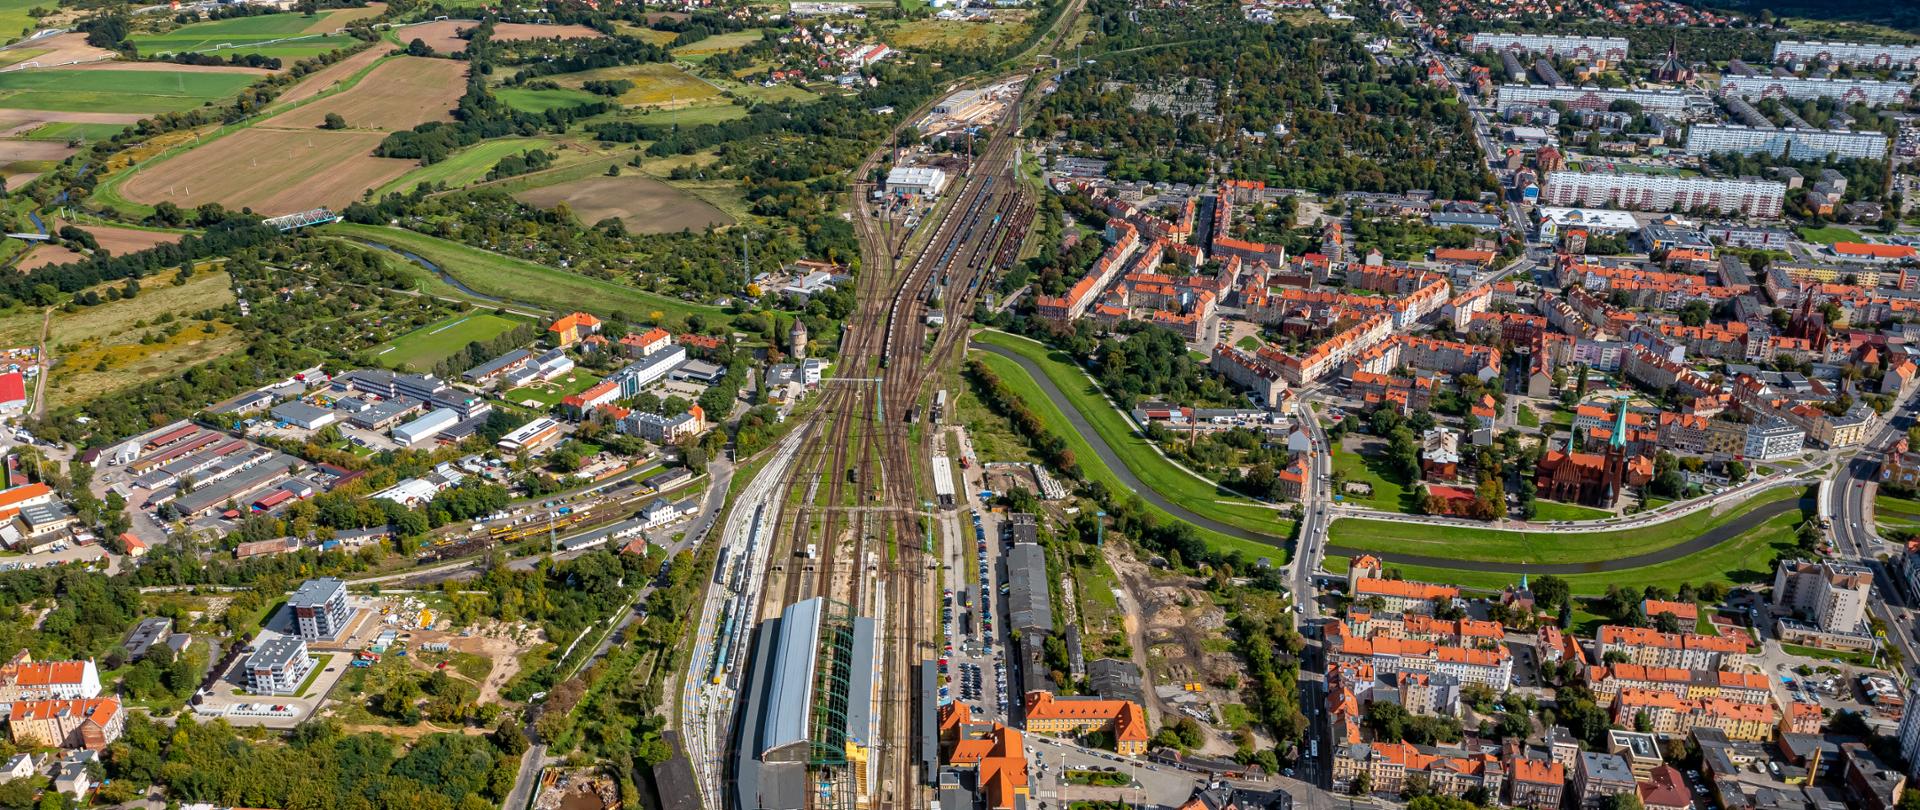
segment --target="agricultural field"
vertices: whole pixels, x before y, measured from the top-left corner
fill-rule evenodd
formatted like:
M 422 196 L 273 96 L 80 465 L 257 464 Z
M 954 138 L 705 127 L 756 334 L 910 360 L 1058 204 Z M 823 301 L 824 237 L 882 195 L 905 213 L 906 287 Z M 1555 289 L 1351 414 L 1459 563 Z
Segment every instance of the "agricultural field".
M 394 33 L 404 43 L 418 38 L 437 52 L 450 54 L 465 51 L 469 41 L 458 34 L 477 25 L 476 20 L 437 20 L 430 22 L 398 29 Z M 495 26 L 494 39 L 504 41 L 549 38 L 572 39 L 602 38 L 602 33 L 583 25 L 550 25 L 515 23 L 500 23 Z
M 552 138 L 504 138 L 482 142 L 458 151 L 443 161 L 416 169 L 375 191 L 374 197 L 378 198 L 393 192 L 407 192 L 421 183 L 434 184 L 443 183 L 449 188 L 456 188 L 484 180 L 487 173 L 503 158 L 535 149 L 540 149 L 552 153 L 562 150 Z
M 322 206 L 341 206 L 359 197 L 364 191 L 385 185 L 419 165 L 415 161 L 374 157 L 370 154 L 390 129 L 404 129 L 429 120 L 447 120 L 449 108 L 462 89 L 459 77 L 465 66 L 447 60 L 407 57 L 383 61 L 349 90 L 281 114 L 172 157 L 143 166 L 121 184 L 118 192 L 133 202 L 149 205 L 168 200 L 185 208 L 216 201 L 230 208 L 249 207 L 268 216 Z M 327 112 L 337 112 L 348 122 L 349 130 L 331 131 L 318 129 Z
M 384 366 L 416 372 L 430 371 L 441 361 L 473 342 L 490 340 L 521 325 L 522 321 L 490 313 L 469 313 L 455 316 L 421 328 L 388 342 L 374 353 L 374 361 Z
M 90 399 L 110 391 L 157 377 L 179 373 L 181 369 L 239 349 L 244 343 L 228 324 L 196 321 L 185 317 L 208 308 L 228 305 L 235 299 L 226 272 L 203 272 L 181 287 L 154 279 L 137 297 L 59 314 L 53 320 L 50 341 L 55 362 L 50 381 L 50 403 L 56 407 Z M 155 320 L 169 313 L 177 318 L 172 324 L 160 325 Z
M 578 88 L 587 81 L 623 79 L 634 83 L 635 87 L 616 99 L 622 104 L 629 106 L 650 106 L 667 109 L 713 104 L 726 104 L 720 89 L 672 64 L 662 63 L 644 63 L 559 75 L 550 78 L 565 87 Z
M 678 35 L 674 32 L 640 27 L 624 23 L 616 23 L 616 30 L 621 34 L 634 37 L 653 45 L 665 46 L 674 41 Z
M 45 140 L 8 138 L 0 140 L 0 173 L 12 175 L 44 171 L 74 153 L 75 149 L 68 146 L 66 140 Z
M 516 87 L 499 87 L 494 90 L 494 95 L 511 108 L 525 112 L 541 113 L 553 108 L 577 106 L 597 101 L 601 98 L 582 90 L 568 88 L 552 89 L 531 89 Z
M 375 46 L 361 51 L 309 75 L 298 84 L 279 95 L 275 102 L 277 106 L 291 105 L 320 94 L 347 80 L 386 56 L 390 52 L 389 48 Z
M 49 266 L 68 263 L 84 259 L 83 255 L 64 246 L 43 243 L 33 245 L 14 265 L 14 269 L 20 272 L 26 272 Z
M 287 59 L 315 55 L 352 44 L 354 40 L 346 35 L 329 33 L 341 28 L 348 22 L 378 14 L 378 9 L 343 9 L 315 17 L 294 13 L 271 14 L 192 23 L 166 32 L 137 34 L 130 38 L 141 54 L 160 55 L 175 53 L 256 54 Z
M 697 313 L 709 318 L 723 317 L 724 310 L 708 304 L 692 302 L 497 254 L 470 246 L 397 228 L 338 223 L 326 226 L 324 231 L 388 245 L 426 258 L 478 293 L 561 310 L 579 309 L 604 315 L 619 310 L 643 318 L 676 322 L 688 314 Z
M 117 58 L 117 53 L 87 44 L 83 33 L 62 33 L 24 41 L 0 50 L 0 66 L 20 65 L 26 68 L 86 63 Z M 12 0 L 0 0 L 1 5 Z
M 153 230 L 132 227 L 57 220 L 52 225 L 56 230 L 61 226 L 74 225 L 93 236 L 101 248 L 116 256 L 141 251 L 158 245 L 178 242 L 186 233 L 175 231 Z
M 1032 28 L 1024 21 L 1025 13 L 1018 13 L 1018 18 L 1002 13 L 991 22 L 927 19 L 909 21 L 885 30 L 881 37 L 890 45 L 903 50 L 948 51 L 999 48 L 1016 43 L 1027 36 Z
M 404 130 L 429 121 L 449 120 L 451 110 L 465 89 L 465 65 L 451 60 L 412 57 L 389 60 L 379 65 L 350 90 L 264 121 L 261 126 L 285 129 L 318 129 L 329 112 L 344 117 L 349 130 L 374 129 L 390 131 Z
M 735 220 L 722 210 L 664 182 L 644 175 L 627 174 L 617 177 L 593 177 L 526 190 L 515 195 L 520 201 L 542 208 L 550 208 L 565 202 L 582 223 L 591 225 L 609 217 L 619 218 L 631 232 L 662 233 L 732 224 Z
M 0 108 L 32 110 L 147 114 L 182 111 L 235 95 L 257 79 L 250 73 L 96 69 L 47 69 L 0 72 Z
M 734 51 L 761 40 L 763 35 L 757 28 L 714 35 L 673 49 L 672 53 L 674 57 L 691 62 L 698 62 L 716 54 Z

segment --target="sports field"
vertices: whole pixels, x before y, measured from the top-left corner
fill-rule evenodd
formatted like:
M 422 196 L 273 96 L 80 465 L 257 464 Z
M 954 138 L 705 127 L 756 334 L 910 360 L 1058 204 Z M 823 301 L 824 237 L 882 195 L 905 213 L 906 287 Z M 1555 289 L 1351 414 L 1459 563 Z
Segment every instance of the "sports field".
M 64 141 L 75 138 L 90 141 L 107 139 L 126 129 L 126 125 L 119 124 L 67 122 L 48 122 L 35 128 L 22 137 L 29 140 L 44 141 Z
M 1677 545 L 1766 504 L 1799 498 L 1802 493 L 1795 488 L 1766 492 L 1717 515 L 1704 509 L 1673 520 L 1631 530 L 1584 533 L 1491 531 L 1483 528 L 1342 518 L 1332 522 L 1327 531 L 1327 544 L 1349 548 L 1438 557 L 1469 564 L 1478 561 L 1532 564 L 1586 563 L 1632 557 Z
M 349 36 L 320 33 L 336 29 L 353 18 L 367 16 L 362 9 L 346 9 L 329 13 L 316 18 L 297 13 L 279 13 L 192 23 L 164 33 L 138 34 L 130 38 L 142 54 L 157 55 L 183 52 L 229 54 L 257 54 L 289 58 L 314 55 L 352 44 L 354 40 Z
M 558 149 L 551 138 L 504 138 L 479 143 L 461 150 L 442 161 L 416 169 L 376 190 L 374 197 L 378 198 L 390 192 L 406 192 L 422 183 L 443 183 L 449 188 L 457 188 L 484 179 L 487 173 L 503 158 L 535 149 L 540 149 L 552 153 Z
M 583 310 L 603 315 L 619 310 L 641 318 L 661 317 L 676 320 L 694 312 L 710 318 L 724 318 L 724 309 L 707 304 L 690 302 L 497 254 L 492 252 L 398 228 L 336 223 L 325 227 L 325 231 L 385 244 L 426 258 L 477 292 L 564 311 Z
M 674 65 L 665 63 L 641 63 L 559 75 L 550 78 L 565 87 L 579 88 L 585 81 L 623 79 L 634 83 L 634 88 L 617 98 L 620 103 L 629 106 L 653 106 L 665 108 L 689 107 L 718 102 L 726 104 L 719 89 Z
M 0 72 L 0 108 L 35 110 L 120 113 L 179 112 L 234 95 L 257 79 L 251 74 L 212 72 L 167 72 L 146 70 L 76 69 L 48 69 Z
M 698 230 L 713 225 L 733 224 L 733 218 L 714 206 L 659 180 L 639 174 L 625 174 L 618 177 L 598 176 L 526 190 L 514 195 L 521 201 L 542 208 L 551 208 L 564 201 L 583 224 L 592 225 L 608 217 L 619 218 L 629 231 L 641 233 L 668 233 L 687 229 Z
M 523 321 L 491 313 L 471 313 L 458 315 L 424 327 L 392 340 L 375 350 L 374 361 L 383 366 L 417 372 L 429 371 L 438 363 L 473 342 L 492 339 L 521 325 Z

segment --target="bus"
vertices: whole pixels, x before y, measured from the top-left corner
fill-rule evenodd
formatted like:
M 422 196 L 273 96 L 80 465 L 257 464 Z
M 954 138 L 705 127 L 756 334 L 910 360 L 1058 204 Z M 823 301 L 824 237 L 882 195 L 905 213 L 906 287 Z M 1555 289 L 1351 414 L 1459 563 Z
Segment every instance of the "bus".
M 1831 478 L 1820 482 L 1817 492 L 1816 503 L 1818 525 L 1823 531 L 1831 530 L 1832 526 L 1831 520 L 1832 508 L 1831 502 L 1832 486 Z

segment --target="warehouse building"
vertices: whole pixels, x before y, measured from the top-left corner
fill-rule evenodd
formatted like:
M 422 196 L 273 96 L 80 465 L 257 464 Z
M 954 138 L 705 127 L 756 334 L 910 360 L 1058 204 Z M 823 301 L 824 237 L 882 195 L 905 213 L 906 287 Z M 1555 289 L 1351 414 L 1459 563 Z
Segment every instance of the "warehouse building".
M 877 739 L 874 681 L 879 662 L 873 620 L 852 615 L 850 607 L 818 597 L 790 605 L 778 619 L 769 620 L 756 629 L 743 713 L 734 748 L 734 810 L 797 810 L 802 807 L 843 809 L 867 806 L 877 784 L 876 762 L 870 752 Z
M 924 167 L 894 167 L 887 175 L 885 186 L 889 193 L 900 195 L 934 196 L 940 194 L 947 182 L 947 177 L 941 170 Z
M 437 408 L 424 415 L 392 430 L 390 436 L 402 446 L 410 446 L 432 438 L 457 424 L 461 418 L 458 411 L 450 408 Z

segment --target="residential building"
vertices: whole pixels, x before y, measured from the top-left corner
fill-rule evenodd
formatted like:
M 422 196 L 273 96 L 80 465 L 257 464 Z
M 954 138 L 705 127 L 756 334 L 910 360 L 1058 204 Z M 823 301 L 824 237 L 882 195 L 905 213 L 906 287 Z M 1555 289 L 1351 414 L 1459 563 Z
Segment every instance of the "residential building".
M 1889 138 L 1882 132 L 1854 132 L 1843 130 L 1784 128 L 1760 128 L 1744 126 L 1696 123 L 1689 128 L 1685 148 L 1687 154 L 1700 156 L 1729 152 L 1745 155 L 1765 154 L 1799 160 L 1823 160 L 1830 154 L 1843 159 L 1880 160 L 1886 158 Z
M 1600 664 L 1588 669 L 1585 681 L 1601 707 L 1610 707 L 1618 694 L 1626 689 L 1668 693 L 1675 697 L 1689 700 L 1718 697 L 1745 703 L 1766 703 L 1773 699 L 1765 675 L 1716 669 L 1690 669 L 1670 667 L 1652 667 L 1630 663 Z
M 1692 633 L 1666 633 L 1650 628 L 1605 625 L 1597 633 L 1598 658 L 1604 659 L 1607 654 L 1618 651 L 1626 655 L 1628 662 L 1650 667 L 1712 670 L 1744 664 L 1748 661 L 1747 645 L 1740 640 L 1725 636 L 1705 636 Z
M 1693 95 L 1682 91 L 1666 90 L 1611 89 L 1592 86 L 1554 86 L 1511 83 L 1498 87 L 1498 111 L 1504 114 L 1516 107 L 1549 107 L 1555 102 L 1561 102 L 1576 110 L 1608 110 L 1615 101 L 1629 101 L 1640 105 L 1646 112 L 1679 113 L 1686 110 Z
M 1895 810 L 1906 788 L 1907 775 L 1889 768 L 1861 742 L 1848 742 L 1841 745 L 1841 753 L 1844 763 L 1842 780 L 1851 806 L 1868 810 Z
M 1833 99 L 1843 104 L 1861 103 L 1873 106 L 1892 104 L 1905 105 L 1912 99 L 1912 85 L 1906 82 L 1853 79 L 1810 78 L 1766 75 L 1747 76 L 1727 75 L 1722 79 L 1721 92 L 1753 100 L 1763 98 L 1817 99 L 1824 98 Z
M 1920 775 L 1920 680 L 1909 680 L 1906 687 L 1905 705 L 1917 708 L 1903 712 L 1896 734 L 1902 757 L 1909 765 L 1909 776 Z
M 562 348 L 573 345 L 590 336 L 598 333 L 602 324 L 598 318 L 590 314 L 582 312 L 574 312 L 559 318 L 548 327 L 548 332 L 555 345 Z
M 294 637 L 278 637 L 265 642 L 245 662 L 248 690 L 261 695 L 293 695 L 299 690 L 303 681 L 313 668 L 315 661 L 309 656 L 305 640 Z
M 1769 181 L 1629 173 L 1559 171 L 1546 174 L 1542 200 L 1547 205 L 1616 207 L 1652 211 L 1688 211 L 1701 207 L 1757 218 L 1773 219 L 1780 216 L 1786 192 L 1784 184 Z
M 90 660 L 79 660 L 35 662 L 27 650 L 23 649 L 0 668 L 0 702 L 46 699 L 78 699 L 98 697 L 102 691 L 96 664 Z
M 1508 775 L 1508 787 L 1507 804 L 1527 810 L 1560 810 L 1567 778 L 1565 765 L 1550 759 L 1537 759 L 1517 755 L 1507 761 Z
M 1653 769 L 1638 785 L 1638 791 L 1642 806 L 1647 810 L 1689 810 L 1692 806 L 1692 793 L 1678 769 L 1671 765 L 1661 764 Z
M 1840 562 L 1815 562 L 1804 560 L 1783 560 L 1777 566 L 1772 592 L 1772 603 L 1776 611 L 1789 610 L 1825 631 L 1849 633 L 1857 630 L 1864 621 L 1873 583 L 1871 570 L 1863 566 Z
M 35 756 L 31 753 L 20 753 L 14 755 L 5 762 L 4 766 L 0 766 L 0 783 L 8 782 L 32 776 L 38 772 Z
M 1920 45 L 1796 40 L 1783 40 L 1775 43 L 1771 58 L 1775 64 L 1787 63 L 1814 62 L 1838 65 L 1862 65 L 1877 68 L 1891 68 L 1914 69 L 1920 66 Z
M 1367 774 L 1375 794 L 1397 795 L 1404 790 L 1409 779 L 1423 779 L 1435 794 L 1459 797 L 1476 788 L 1483 788 L 1492 796 L 1501 796 L 1506 780 L 1505 766 L 1493 754 L 1417 746 L 1403 742 L 1377 742 L 1334 745 L 1332 779 L 1336 790 L 1348 790 L 1358 775 Z
M 1637 782 L 1627 762 L 1618 755 L 1589 751 L 1579 753 L 1573 786 L 1573 801 L 1577 810 L 1602 810 L 1611 796 L 1637 791 Z
M 1476 53 L 1491 50 L 1563 57 L 1570 60 L 1603 65 L 1624 63 L 1628 57 L 1629 43 L 1625 38 L 1614 37 L 1521 34 L 1477 33 L 1470 36 L 1470 49 Z
M 19 746 L 40 747 L 81 748 L 92 751 L 101 750 L 118 738 L 124 728 L 125 713 L 118 697 L 16 701 L 8 705 L 7 721 L 12 741 Z
M 288 598 L 288 607 L 292 612 L 301 638 L 312 641 L 328 641 L 336 637 L 344 630 L 351 615 L 348 605 L 345 582 L 337 578 L 326 577 L 306 581 Z
M 1379 560 L 1371 555 L 1362 555 L 1353 559 L 1348 574 L 1349 593 L 1356 602 L 1371 603 L 1377 599 L 1381 610 L 1394 613 L 1431 611 L 1433 601 L 1437 599 L 1450 602 L 1459 598 L 1459 589 L 1451 586 L 1384 578 Z

